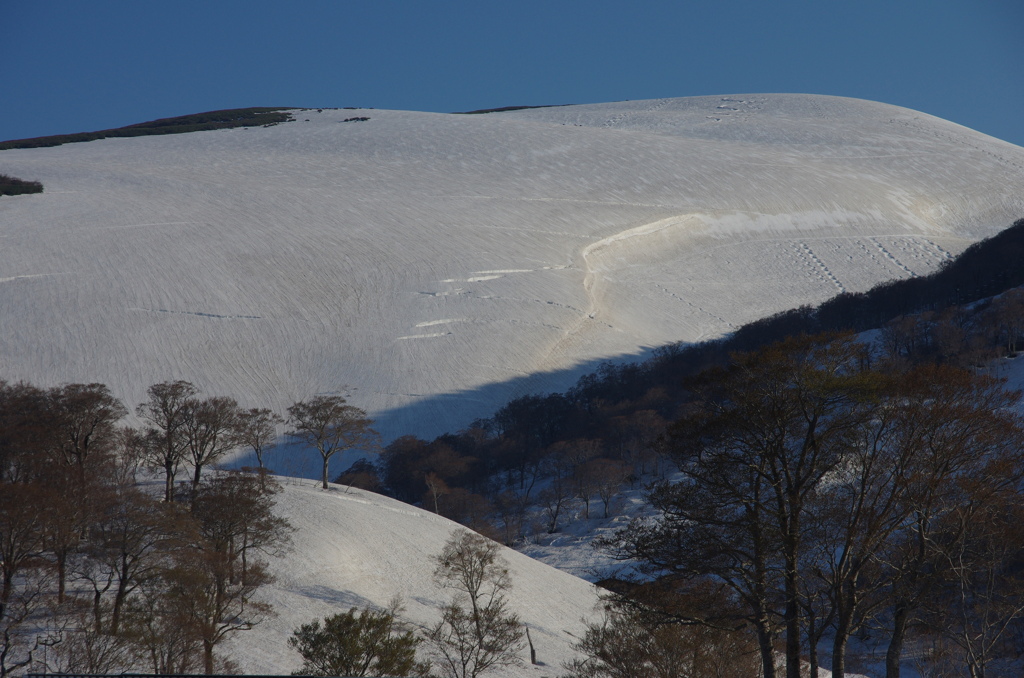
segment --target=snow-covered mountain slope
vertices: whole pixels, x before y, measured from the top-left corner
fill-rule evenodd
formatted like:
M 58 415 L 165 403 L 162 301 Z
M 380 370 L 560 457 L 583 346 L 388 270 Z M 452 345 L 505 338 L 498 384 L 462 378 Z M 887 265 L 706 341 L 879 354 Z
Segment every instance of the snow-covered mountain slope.
M 245 672 L 283 675 L 299 667 L 302 658 L 287 646 L 287 639 L 299 625 L 356 607 L 386 608 L 397 594 L 406 607 L 403 617 L 414 625 L 430 626 L 440 618 L 440 608 L 451 599 L 452 591 L 439 588 L 432 579 L 434 564 L 430 559 L 438 553 L 451 534 L 462 527 L 444 518 L 379 495 L 333 485 L 329 491 L 291 480 L 277 497 L 276 513 L 288 519 L 295 528 L 291 553 L 270 562 L 277 581 L 260 595 L 274 606 L 277 616 L 233 637 L 224 650 Z M 494 674 L 498 676 L 553 676 L 561 674 L 561 664 L 573 656 L 571 645 L 583 630 L 582 618 L 597 619 L 598 589 L 589 583 L 506 548 L 502 552 L 510 566 L 512 586 L 508 596 L 510 610 L 518 614 L 529 627 L 540 665 L 530 665 L 528 652 L 523 667 Z
M 176 377 L 193 381 L 206 392 L 280 410 L 315 393 L 351 390 L 353 403 L 369 410 L 387 436 L 454 431 L 526 391 L 562 389 L 601 359 L 636 355 L 663 342 L 701 340 L 774 312 L 926 271 L 1024 215 L 1024 149 L 927 115 L 879 103 L 810 95 L 750 95 L 656 100 L 466 115 L 368 110 L 296 111 L 296 121 L 272 127 L 102 141 L 0 153 L 0 171 L 45 183 L 45 194 L 0 198 L 0 357 L 4 378 L 49 383 L 103 381 L 130 406 L 142 401 L 147 385 Z

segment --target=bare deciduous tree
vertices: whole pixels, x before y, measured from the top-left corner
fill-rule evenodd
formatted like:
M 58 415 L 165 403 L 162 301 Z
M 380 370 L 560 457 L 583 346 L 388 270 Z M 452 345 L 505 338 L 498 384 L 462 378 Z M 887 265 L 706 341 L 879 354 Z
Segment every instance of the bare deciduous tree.
M 58 621 L 59 629 L 48 634 L 47 642 L 52 643 L 45 654 L 47 671 L 56 673 L 81 674 L 107 674 L 128 673 L 137 667 L 138 649 L 126 635 L 102 632 L 93 625 L 90 610 L 79 606 L 73 606 L 68 614 L 62 616 Z
M 252 408 L 239 413 L 238 424 L 239 442 L 251 449 L 256 457 L 259 469 L 265 469 L 264 455 L 277 444 L 277 427 L 284 423 L 284 419 L 279 415 L 266 408 Z
M 199 643 L 202 649 L 202 664 L 207 675 L 215 673 L 214 649 L 226 638 L 235 632 L 251 629 L 273 613 L 270 604 L 255 599 L 255 594 L 260 587 L 272 581 L 272 577 L 261 564 L 251 564 L 245 580 L 231 581 L 231 566 L 228 555 L 214 550 L 203 549 L 196 552 L 179 553 L 175 563 L 163 573 L 163 595 L 167 604 L 173 608 L 173 614 Z
M 1001 661 L 1006 662 L 1018 658 L 1017 653 L 1006 647 L 1006 641 L 1014 624 L 1024 616 L 1024 573 L 1021 569 L 1021 550 L 1024 543 L 1024 509 L 1016 492 L 992 493 L 980 487 L 982 494 L 979 503 L 966 502 L 945 516 L 950 528 L 936 540 L 936 546 L 948 576 L 942 593 L 933 604 L 932 627 L 959 649 L 962 664 L 970 678 L 983 678 Z
M 98 632 L 115 635 L 121 632 L 121 621 L 128 597 L 138 588 L 157 576 L 162 563 L 163 551 L 180 542 L 176 534 L 182 532 L 187 516 L 182 508 L 174 504 L 162 503 L 134 487 L 121 489 L 115 501 L 111 502 L 91 526 L 85 561 L 79 565 L 78 577 L 89 585 L 93 593 L 92 607 L 95 627 Z M 101 605 L 106 593 L 113 590 L 113 599 L 105 606 Z
M 229 472 L 208 480 L 201 485 L 193 503 L 191 514 L 198 524 L 199 531 L 205 539 L 204 547 L 223 553 L 227 556 L 226 566 L 230 583 L 244 582 L 247 578 L 252 555 L 260 553 L 279 555 L 289 549 L 291 525 L 286 519 L 273 515 L 274 496 L 281 488 L 273 479 L 262 478 L 241 472 Z
M 31 662 L 35 634 L 28 632 L 26 627 L 32 616 L 42 608 L 47 598 L 49 584 L 42 557 L 45 508 L 52 499 L 52 490 L 37 483 L 0 483 L 0 677 L 7 676 L 12 671 Z
M 328 489 L 329 467 L 329 459 L 338 452 L 359 447 L 376 449 L 377 443 L 377 434 L 372 428 L 372 422 L 362 409 L 346 404 L 345 398 L 338 396 L 316 396 L 306 401 L 298 401 L 288 408 L 290 422 L 293 428 L 289 435 L 301 442 L 316 449 L 322 457 L 322 488 Z
M 150 463 L 164 471 L 165 479 L 164 500 L 169 502 L 173 500 L 175 476 L 188 450 L 188 440 L 186 432 L 186 416 L 193 397 L 197 392 L 195 386 L 186 381 L 179 380 L 159 383 L 149 387 L 147 401 L 139 405 L 136 410 L 137 415 L 149 424 L 146 434 L 149 443 L 147 452 Z
M 444 480 L 435 472 L 432 471 L 427 473 L 424 479 L 427 489 L 427 493 L 424 497 L 429 497 L 432 501 L 435 513 L 440 513 L 438 501 L 441 496 L 449 493 L 450 490 Z
M 512 546 L 516 541 L 524 536 L 524 523 L 529 506 L 527 495 L 510 490 L 505 490 L 496 497 L 494 502 L 498 520 L 503 531 L 503 542 L 508 546 Z
M 670 430 L 671 451 L 684 475 L 680 483 L 663 483 L 652 495 L 652 502 L 665 513 L 659 525 L 626 530 L 612 547 L 641 559 L 653 574 L 671 574 L 692 578 L 714 576 L 729 584 L 746 606 L 748 621 L 757 629 L 764 677 L 775 678 L 775 636 L 780 628 L 785 632 L 787 678 L 800 678 L 802 582 L 800 572 L 810 507 L 823 478 L 835 470 L 854 443 L 857 426 L 870 418 L 872 378 L 863 372 L 863 349 L 849 337 L 802 338 L 782 342 L 751 354 L 738 354 L 728 370 L 707 373 L 694 386 L 699 398 Z
M 629 473 L 628 467 L 622 462 L 603 458 L 599 458 L 587 463 L 592 466 L 592 476 L 595 481 L 596 491 L 602 502 L 605 518 L 610 517 L 610 509 L 612 501 L 619 492 Z
M 443 586 L 457 591 L 457 597 L 443 609 L 441 620 L 427 631 L 426 637 L 437 663 L 447 678 L 475 678 L 494 667 L 518 665 L 523 661 L 519 656 L 525 647 L 523 626 L 518 617 L 508 611 L 504 594 L 511 586 L 510 576 L 498 544 L 475 533 L 463 530 L 450 538 L 436 560 L 435 579 Z
M 196 491 L 200 482 L 202 469 L 218 460 L 240 444 L 239 431 L 239 409 L 235 399 L 224 397 L 212 397 L 203 400 L 189 399 L 184 411 L 184 427 L 187 443 L 187 449 L 193 468 L 192 491 Z
M 59 430 L 59 451 L 65 463 L 84 469 L 92 455 L 112 452 L 117 440 L 117 422 L 127 414 L 127 410 L 121 402 L 110 393 L 106 385 L 94 383 L 90 384 L 69 384 L 49 390 L 50 410 L 54 426 Z
M 1015 355 L 1020 338 L 1024 333 L 1024 290 L 1018 288 L 1006 292 L 993 300 L 985 315 L 992 332 L 1000 339 L 1009 355 Z

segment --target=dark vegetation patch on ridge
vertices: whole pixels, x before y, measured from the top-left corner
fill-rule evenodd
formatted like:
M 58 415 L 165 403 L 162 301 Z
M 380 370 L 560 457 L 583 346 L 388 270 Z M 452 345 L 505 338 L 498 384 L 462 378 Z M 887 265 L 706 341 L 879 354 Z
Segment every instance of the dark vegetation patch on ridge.
M 43 186 L 41 182 L 24 180 L 4 174 L 0 174 L 0 196 L 7 195 L 13 195 L 39 193 L 43 193 Z
M 555 104 L 551 105 L 530 105 L 510 106 L 487 109 L 481 109 L 469 111 L 454 112 L 453 114 L 460 115 L 471 115 L 513 111 L 557 107 L 570 106 L 574 104 Z
M 218 129 L 257 126 L 270 126 L 291 120 L 292 116 L 289 108 L 253 107 L 255 108 L 228 109 L 155 120 L 112 129 L 81 133 L 40 137 L 0 142 L 0 150 L 48 147 L 58 146 L 67 143 L 85 142 L 97 139 L 185 133 Z

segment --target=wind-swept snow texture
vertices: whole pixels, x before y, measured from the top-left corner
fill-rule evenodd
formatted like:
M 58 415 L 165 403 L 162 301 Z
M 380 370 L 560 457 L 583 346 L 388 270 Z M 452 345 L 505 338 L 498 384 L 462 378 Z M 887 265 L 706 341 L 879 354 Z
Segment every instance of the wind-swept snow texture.
M 584 105 L 473 115 L 366 110 L 296 111 L 295 122 L 269 127 L 102 141 L 0 153 L 0 171 L 44 182 L 45 194 L 0 198 L 0 356 L 3 377 L 45 384 L 104 381 L 131 406 L 143 400 L 148 385 L 170 379 L 189 379 L 209 394 L 235 396 L 246 406 L 284 407 L 314 394 L 351 391 L 351 401 L 377 418 L 386 438 L 405 433 L 429 436 L 463 427 L 519 394 L 563 389 L 600 360 L 635 356 L 663 343 L 714 338 L 750 320 L 888 280 L 921 274 L 1024 215 L 1024 149 L 919 112 L 860 100 L 806 95 L 742 95 Z
M 300 667 L 301 657 L 287 646 L 287 639 L 299 625 L 356 607 L 386 608 L 395 596 L 400 596 L 406 610 L 400 615 L 414 626 L 427 627 L 440 620 L 441 608 L 455 593 L 437 586 L 432 576 L 435 565 L 430 559 L 438 554 L 451 534 L 462 527 L 436 515 L 372 493 L 332 486 L 326 493 L 308 482 L 300 486 L 291 481 L 278 496 L 275 513 L 287 518 L 296 529 L 291 553 L 270 563 L 278 581 L 263 591 L 260 597 L 273 605 L 278 615 L 249 631 L 236 634 L 224 650 L 246 673 L 285 674 Z M 513 550 L 503 549 L 502 554 L 508 563 L 513 586 L 508 595 L 509 609 L 519 615 L 529 629 L 541 665 L 530 666 L 528 652 L 523 652 L 524 666 L 504 671 L 495 671 L 495 676 L 560 676 L 562 663 L 574 656 L 571 646 L 583 632 L 582 618 L 599 619 L 597 588 L 583 580 L 543 564 Z

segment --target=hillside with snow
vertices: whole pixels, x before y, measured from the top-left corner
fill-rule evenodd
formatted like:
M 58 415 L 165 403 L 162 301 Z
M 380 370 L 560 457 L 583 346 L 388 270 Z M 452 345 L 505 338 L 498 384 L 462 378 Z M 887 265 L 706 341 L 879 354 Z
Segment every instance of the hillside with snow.
M 387 438 L 406 433 L 431 436 L 464 426 L 520 394 L 563 389 L 601 360 L 635 357 L 662 343 L 708 339 L 768 314 L 927 271 L 1024 215 L 1024 149 L 919 112 L 867 101 L 810 95 L 746 95 L 654 100 L 463 115 L 373 110 L 297 110 L 294 121 L 275 126 L 93 142 L 0 152 L 0 171 L 45 184 L 44 194 L 0 198 L 0 358 L 6 380 L 27 379 L 44 386 L 67 382 L 104 382 L 130 406 L 143 400 L 147 385 L 170 379 L 191 380 L 207 394 L 233 396 L 246 406 L 285 407 L 317 393 L 351 392 L 351 402 L 369 411 Z
M 302 658 L 287 646 L 287 638 L 302 624 L 357 607 L 387 608 L 396 595 L 400 597 L 406 609 L 401 616 L 415 627 L 429 627 L 439 620 L 442 606 L 451 600 L 453 592 L 437 585 L 432 576 L 435 565 L 432 561 L 454 530 L 464 529 L 447 519 L 379 495 L 334 485 L 326 492 L 306 481 L 282 479 L 286 483 L 277 498 L 275 513 L 288 519 L 295 528 L 291 552 L 270 562 L 277 581 L 260 593 L 261 599 L 272 604 L 277 615 L 248 631 L 235 634 L 222 653 L 237 663 L 243 672 L 286 675 L 300 666 Z M 539 665 L 531 665 L 525 652 L 523 666 L 493 673 L 497 676 L 553 676 L 561 674 L 561 664 L 574 656 L 571 646 L 582 633 L 584 619 L 598 619 L 598 593 L 594 585 L 509 549 L 502 549 L 511 574 L 512 587 L 508 594 L 509 607 L 529 627 Z

